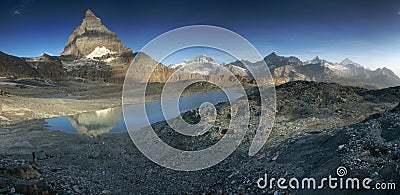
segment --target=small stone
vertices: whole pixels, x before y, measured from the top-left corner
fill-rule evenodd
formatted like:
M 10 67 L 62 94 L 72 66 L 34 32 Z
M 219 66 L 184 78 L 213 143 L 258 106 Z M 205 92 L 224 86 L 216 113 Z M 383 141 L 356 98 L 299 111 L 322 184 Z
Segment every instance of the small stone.
M 103 194 L 112 194 L 111 191 L 107 190 L 104 190 L 100 193 Z
M 339 144 L 338 149 L 339 151 L 343 150 L 345 146 L 344 144 L 340 145 Z
M 367 151 L 364 151 L 359 155 L 364 156 L 369 156 L 370 155 L 370 151 L 366 150 Z
M 30 165 L 26 168 L 24 176 L 25 179 L 37 178 L 40 178 L 41 176 L 41 174 L 35 169 Z
M 101 155 L 101 151 L 97 149 L 94 149 L 89 152 L 89 156 L 88 157 L 92 159 L 98 159 Z
M 75 185 L 72 187 L 73 189 L 76 193 L 80 193 L 81 191 L 79 188 L 79 186 Z
M 48 158 L 49 156 L 43 151 L 39 151 L 41 152 L 36 153 L 36 159 L 39 160 L 43 160 Z

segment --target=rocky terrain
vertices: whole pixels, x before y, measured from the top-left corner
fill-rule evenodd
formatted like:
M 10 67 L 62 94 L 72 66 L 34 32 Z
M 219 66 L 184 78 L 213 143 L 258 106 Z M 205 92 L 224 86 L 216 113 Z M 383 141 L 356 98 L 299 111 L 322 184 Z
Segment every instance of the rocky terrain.
M 193 194 L 260 193 L 264 192 L 278 194 L 301 193 L 355 194 L 362 193 L 397 194 L 395 190 L 381 191 L 346 191 L 342 190 L 330 191 L 303 191 L 272 189 L 258 189 L 256 181 L 267 172 L 269 177 L 314 177 L 318 178 L 336 175 L 336 169 L 340 166 L 345 166 L 348 171 L 348 176 L 369 177 L 375 182 L 400 182 L 400 176 L 398 168 L 399 160 L 400 125 L 399 121 L 400 113 L 400 87 L 378 90 L 370 90 L 354 87 L 346 87 L 334 84 L 298 81 L 288 83 L 277 87 L 277 106 L 278 110 L 274 129 L 267 143 L 259 153 L 252 157 L 247 156 L 248 149 L 254 134 L 260 108 L 257 90 L 249 90 L 248 96 L 252 114 L 250 129 L 244 141 L 231 156 L 216 166 L 196 172 L 182 172 L 170 170 L 154 164 L 139 152 L 130 139 L 127 133 L 105 134 L 94 137 L 82 136 L 55 131 L 44 130 L 45 122 L 39 119 L 23 121 L 10 125 L 2 125 L 0 138 L 2 145 L 0 152 L 0 193 L 98 194 L 153 193 L 188 193 Z M 173 146 L 185 149 L 204 148 L 214 143 L 224 135 L 229 121 L 229 104 L 223 103 L 217 105 L 217 121 L 209 132 L 202 136 L 190 137 L 181 136 L 168 127 L 164 121 L 153 125 L 158 135 L 165 141 Z M 197 111 L 190 111 L 181 115 L 187 122 L 194 123 L 200 119 Z M 35 152 L 35 161 L 33 162 L 32 152 Z

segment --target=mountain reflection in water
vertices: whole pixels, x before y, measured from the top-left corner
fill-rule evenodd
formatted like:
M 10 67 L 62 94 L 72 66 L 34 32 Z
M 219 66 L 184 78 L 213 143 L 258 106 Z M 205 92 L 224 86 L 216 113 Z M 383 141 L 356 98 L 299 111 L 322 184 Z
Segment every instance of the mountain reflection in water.
M 120 121 L 122 117 L 121 111 L 121 107 L 117 107 L 115 108 L 111 108 L 97 111 L 93 112 L 84 113 L 73 116 L 69 116 L 69 121 L 71 122 L 72 126 L 76 128 L 76 129 L 80 134 L 84 134 L 93 137 L 106 133 L 109 133 L 111 129 L 115 127 Z
M 54 118 L 44 119 L 48 124 L 47 129 L 61 131 L 70 133 L 86 135 L 93 137 L 106 133 L 127 132 L 124 119 L 122 116 L 122 107 L 118 107 L 91 112 L 78 114 L 73 116 L 63 116 Z M 151 124 L 161 121 L 171 119 L 177 117 L 180 113 L 199 108 L 202 103 L 207 102 L 215 105 L 221 102 L 229 101 L 226 94 L 222 92 L 209 92 L 209 93 L 186 96 L 179 98 L 179 110 L 175 110 L 175 112 L 170 112 L 164 113 L 161 107 L 161 102 L 149 102 L 142 104 L 138 104 L 128 105 L 127 110 L 129 110 L 129 114 L 125 116 L 130 119 L 126 122 L 132 127 L 137 127 L 129 130 L 138 130 L 146 126 L 150 123 Z M 166 105 L 166 110 L 172 110 L 176 107 L 173 100 L 164 100 Z M 235 100 L 244 94 L 237 92 L 226 92 Z M 144 104 L 145 105 L 146 109 L 146 114 L 142 113 Z

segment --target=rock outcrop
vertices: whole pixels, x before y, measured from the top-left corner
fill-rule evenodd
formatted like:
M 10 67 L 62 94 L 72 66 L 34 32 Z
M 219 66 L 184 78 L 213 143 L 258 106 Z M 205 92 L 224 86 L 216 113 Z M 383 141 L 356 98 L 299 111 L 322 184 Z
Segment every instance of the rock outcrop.
M 14 56 L 6 54 L 0 51 L 0 77 L 9 77 L 13 78 L 24 77 L 28 77 L 32 78 L 39 77 L 39 72 L 38 74 L 37 70 L 32 67 L 26 62 L 21 58 Z
M 46 79 L 54 81 L 59 81 L 63 80 L 67 76 L 66 71 L 62 66 L 62 63 L 60 57 L 56 56 L 51 56 L 47 54 L 43 54 L 43 55 L 39 57 L 29 58 L 24 58 L 25 61 L 34 69 L 39 73 L 40 77 Z
M 8 92 L 4 91 L 0 89 L 0 96 L 10 97 L 12 95 Z

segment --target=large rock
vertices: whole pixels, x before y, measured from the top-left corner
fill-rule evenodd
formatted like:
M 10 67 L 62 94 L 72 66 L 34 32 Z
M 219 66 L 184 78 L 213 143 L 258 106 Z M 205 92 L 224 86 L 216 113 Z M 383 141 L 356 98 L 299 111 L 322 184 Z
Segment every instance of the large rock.
M 4 96 L 9 97 L 12 95 L 8 92 L 4 91 L 0 89 L 0 96 Z

